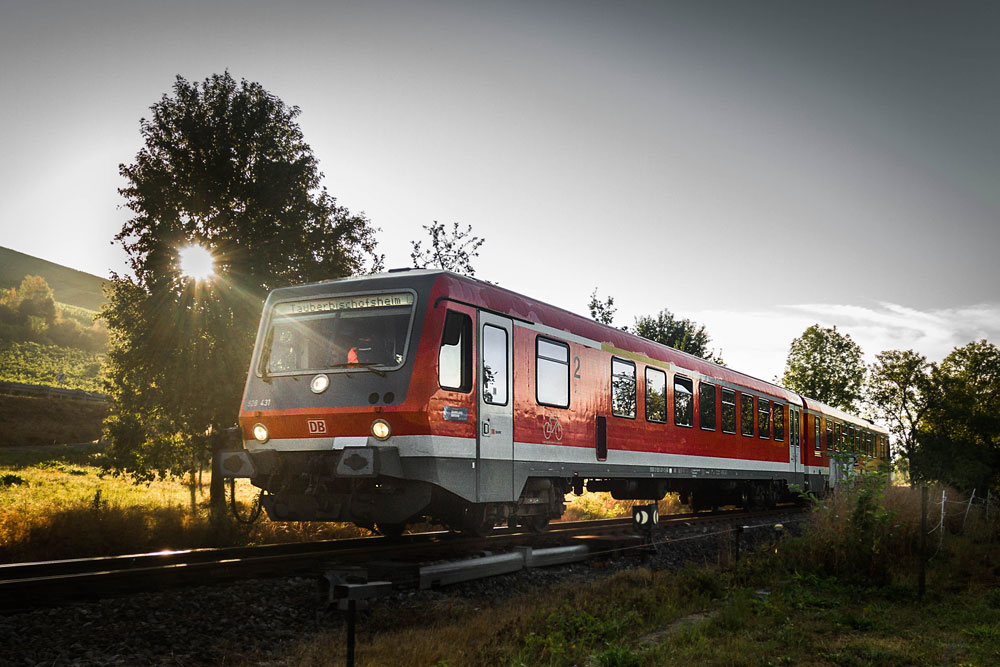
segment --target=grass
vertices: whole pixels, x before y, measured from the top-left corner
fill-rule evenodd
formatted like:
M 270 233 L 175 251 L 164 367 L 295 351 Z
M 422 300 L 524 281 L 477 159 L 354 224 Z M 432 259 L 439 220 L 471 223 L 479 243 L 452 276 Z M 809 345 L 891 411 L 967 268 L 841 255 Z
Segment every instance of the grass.
M 593 520 L 626 517 L 630 517 L 633 505 L 646 505 L 654 501 L 614 500 L 609 493 L 585 491 L 581 496 L 567 495 L 566 510 L 562 520 Z M 672 493 L 667 495 L 658 504 L 659 514 L 663 515 L 680 513 L 683 509 L 677 494 Z
M 928 567 L 928 593 L 922 601 L 917 595 L 913 524 L 919 521 L 919 496 L 914 489 L 883 489 L 877 493 L 861 484 L 850 493 L 836 496 L 815 511 L 810 529 L 802 536 L 763 546 L 735 565 L 724 553 L 716 564 L 675 573 L 638 569 L 621 572 L 597 582 L 565 584 L 516 598 L 493 602 L 452 597 L 407 610 L 397 604 L 376 608 L 360 623 L 359 665 L 613 665 L 617 666 L 690 665 L 1000 665 L 1000 554 L 995 525 L 971 519 L 965 535 L 950 534 Z M 286 653 L 269 658 L 282 664 L 303 665 L 337 664 L 345 659 L 343 633 L 323 632 L 293 645 Z M 870 555 L 852 546 L 866 530 L 872 550 L 888 560 L 886 569 L 872 568 Z M 827 548 L 842 552 L 835 557 L 819 558 Z
M 103 391 L 102 384 L 101 367 L 103 355 L 75 348 L 39 344 L 34 342 L 20 342 L 0 339 L 0 381 L 39 385 L 58 386 L 69 389 L 97 392 Z M 64 383 L 57 382 L 60 372 L 66 374 Z
M 270 543 L 357 536 L 368 533 L 351 525 L 308 522 L 271 522 L 264 517 L 250 527 L 241 526 L 228 516 L 213 519 L 208 504 L 209 472 L 196 487 L 197 510 L 191 513 L 189 485 L 179 480 L 163 480 L 137 486 L 124 479 L 103 474 L 100 466 L 101 448 L 100 444 L 35 447 L 0 448 L 0 563 L 134 553 L 160 550 Z M 237 496 L 244 514 L 256 491 L 245 480 L 237 486 Z
M 361 665 L 488 665 L 568 667 L 572 665 L 748 665 L 995 665 L 1000 657 L 1000 611 L 994 604 L 997 582 L 964 582 L 959 590 L 937 594 L 920 604 L 913 586 L 846 586 L 837 578 L 800 576 L 776 570 L 772 561 L 734 572 L 714 570 L 711 575 L 722 582 L 720 595 L 707 594 L 692 580 L 704 577 L 704 571 L 692 570 L 676 574 L 638 570 L 624 571 L 598 583 L 565 585 L 527 597 L 478 608 L 468 601 L 434 604 L 413 614 L 412 610 L 380 609 L 362 620 L 357 654 Z M 281 664 L 302 665 L 340 664 L 345 659 L 343 634 L 327 632 L 300 642 L 275 659 Z
M 94 401 L 84 401 L 61 398 L 0 395 L 0 451 L 2 447 L 94 442 L 101 436 L 101 423 L 108 411 L 107 404 Z

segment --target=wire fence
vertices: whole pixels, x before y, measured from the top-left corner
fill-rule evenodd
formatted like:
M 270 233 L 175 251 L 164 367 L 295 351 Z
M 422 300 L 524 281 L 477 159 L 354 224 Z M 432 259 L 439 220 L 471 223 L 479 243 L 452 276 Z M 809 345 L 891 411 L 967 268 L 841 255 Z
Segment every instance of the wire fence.
M 971 527 L 970 520 L 974 523 L 984 523 L 988 525 L 1000 519 L 1000 510 L 997 506 L 997 498 L 993 497 L 991 490 L 987 490 L 986 495 L 978 494 L 976 488 L 966 497 L 952 490 L 950 499 L 948 489 L 941 487 L 939 496 L 929 501 L 928 515 L 927 520 L 936 522 L 927 531 L 927 535 L 936 537 L 937 545 L 934 553 L 929 558 L 931 560 L 939 554 L 944 544 L 946 533 L 963 534 Z

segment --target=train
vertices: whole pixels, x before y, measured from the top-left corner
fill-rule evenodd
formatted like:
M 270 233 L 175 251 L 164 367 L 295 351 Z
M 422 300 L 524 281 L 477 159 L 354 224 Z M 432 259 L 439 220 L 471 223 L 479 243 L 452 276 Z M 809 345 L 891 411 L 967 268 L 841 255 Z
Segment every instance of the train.
M 479 536 L 502 524 L 538 531 L 563 514 L 567 493 L 608 492 L 616 499 L 656 500 L 673 491 L 696 512 L 726 506 L 769 507 L 806 490 L 821 495 L 840 481 L 845 465 L 888 458 L 888 432 L 880 426 L 784 388 L 480 280 L 443 270 L 403 269 L 273 290 L 266 298 L 239 413 L 241 448 L 222 457 L 223 475 L 247 478 L 262 491 L 262 505 L 272 521 L 347 521 L 390 536 L 412 524 L 426 521 Z

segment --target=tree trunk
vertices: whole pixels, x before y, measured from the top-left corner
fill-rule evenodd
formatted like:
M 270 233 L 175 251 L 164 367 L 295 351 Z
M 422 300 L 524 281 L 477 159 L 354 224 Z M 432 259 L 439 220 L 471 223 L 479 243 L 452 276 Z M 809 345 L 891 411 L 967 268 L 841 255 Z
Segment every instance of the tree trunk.
M 210 505 L 213 513 L 221 512 L 225 512 L 225 495 L 224 478 L 221 471 L 222 452 L 225 446 L 225 439 L 220 432 L 218 433 L 213 430 L 211 442 L 212 448 L 210 486 Z
M 192 515 L 196 515 L 197 511 L 197 483 L 196 470 L 192 467 L 189 473 L 189 484 L 191 512 Z

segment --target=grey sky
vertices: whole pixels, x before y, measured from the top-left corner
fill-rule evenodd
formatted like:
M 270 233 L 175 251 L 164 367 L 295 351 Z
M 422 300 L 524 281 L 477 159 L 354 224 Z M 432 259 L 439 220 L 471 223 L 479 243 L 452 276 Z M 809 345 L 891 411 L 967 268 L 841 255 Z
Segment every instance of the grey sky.
M 138 121 L 179 75 L 195 81 L 227 68 L 302 108 L 301 125 L 326 175 L 325 184 L 341 203 L 372 218 L 390 266 L 409 264 L 409 242 L 431 221 L 470 223 L 487 241 L 477 266 L 481 276 L 580 313 L 593 287 L 616 298 L 621 324 L 664 307 L 705 322 L 730 365 L 771 378 L 777 373 L 790 340 L 814 320 L 847 328 L 871 356 L 885 345 L 920 348 L 934 357 L 977 336 L 997 334 L 1000 232 L 1000 9 L 994 4 L 946 3 L 327 2 L 0 2 L 0 244 L 98 274 L 125 270 L 122 253 L 108 243 L 123 221 L 117 164 L 130 161 L 139 147 Z M 950 332 L 928 335 L 931 320 Z

